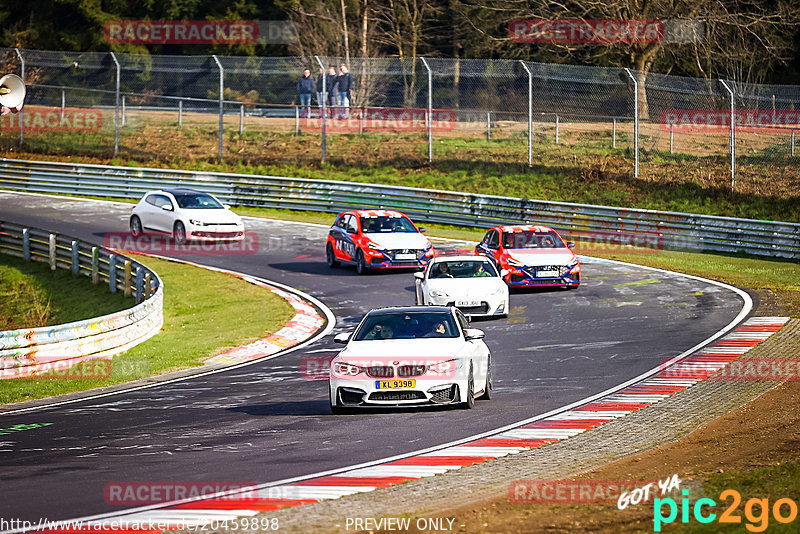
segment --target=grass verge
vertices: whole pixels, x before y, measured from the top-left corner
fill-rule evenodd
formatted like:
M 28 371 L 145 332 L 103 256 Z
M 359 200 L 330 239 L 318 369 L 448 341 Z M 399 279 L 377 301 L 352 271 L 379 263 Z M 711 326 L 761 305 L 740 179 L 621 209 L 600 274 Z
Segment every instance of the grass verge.
M 38 379 L 0 380 L 0 404 L 22 401 L 112 385 L 199 365 L 208 357 L 221 353 L 230 348 L 251 342 L 279 329 L 293 316 L 294 310 L 288 303 L 273 293 L 232 276 L 187 265 L 144 257 L 138 259 L 159 274 L 165 285 L 164 326 L 160 334 L 124 353 L 113 358 L 110 377 L 103 379 L 66 380 L 45 375 Z M 92 376 L 90 371 L 85 373 L 79 370 L 78 376 Z M 80 365 L 94 365 L 89 362 Z
M 131 307 L 136 303 L 133 297 L 124 297 L 122 293 L 114 294 L 109 292 L 106 285 L 94 285 L 85 277 L 77 277 L 62 269 L 51 271 L 49 265 L 41 262 L 28 262 L 13 256 L 0 254 L 0 331 L 49 326 L 83 320 L 116 312 Z M 81 294 L 81 299 L 75 299 L 75 294 Z

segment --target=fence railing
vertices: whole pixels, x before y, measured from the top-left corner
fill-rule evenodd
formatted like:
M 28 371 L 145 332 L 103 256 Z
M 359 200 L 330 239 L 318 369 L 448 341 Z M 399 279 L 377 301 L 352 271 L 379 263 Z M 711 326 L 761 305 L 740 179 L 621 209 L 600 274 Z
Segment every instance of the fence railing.
M 142 264 L 128 257 L 82 241 L 61 235 L 0 220 L 0 253 L 20 257 L 27 261 L 37 261 L 47 263 L 54 270 L 58 268 L 68 269 L 75 275 L 87 276 L 95 283 L 107 283 L 111 292 L 120 292 L 135 297 L 137 304 L 131 308 L 100 317 L 54 326 L 22 329 L 0 332 L 0 379 L 34 377 L 50 371 L 62 372 L 82 361 L 101 358 L 107 359 L 148 339 L 160 331 L 163 321 L 163 285 L 157 274 Z
M 423 110 L 426 124 L 402 131 L 419 133 L 413 144 L 401 134 L 392 138 L 421 160 L 457 158 L 452 147 L 433 142 L 444 138 L 470 138 L 485 132 L 494 144 L 481 145 L 481 149 L 515 163 L 537 163 L 533 148 L 552 138 L 557 145 L 590 147 L 602 156 L 608 144 L 629 162 L 634 175 L 645 173 L 666 161 L 735 183 L 737 175 L 761 177 L 765 166 L 773 173 L 792 177 L 795 164 L 795 134 L 800 128 L 800 86 L 744 84 L 725 80 L 681 77 L 621 68 L 546 64 L 520 61 L 444 58 L 351 58 L 350 71 L 354 79 L 350 103 L 354 110 L 374 107 Z M 270 158 L 269 154 L 257 150 L 256 143 L 241 143 L 226 137 L 226 116 L 239 115 L 239 132 L 244 131 L 245 109 L 273 109 L 276 113 L 251 119 L 251 127 L 271 133 L 299 132 L 297 81 L 307 67 L 316 73 L 321 66 L 342 64 L 344 58 L 315 56 L 296 57 L 168 56 L 94 52 L 88 53 L 0 48 L 0 59 L 7 72 L 19 72 L 29 86 L 28 104 L 65 109 L 67 100 L 78 108 L 114 109 L 105 116 L 102 133 L 81 139 L 58 137 L 36 140 L 49 131 L 63 133 L 60 124 L 49 130 L 47 124 L 38 130 L 32 110 L 3 118 L 0 140 L 10 147 L 30 141 L 32 148 L 87 149 L 118 153 L 121 148 L 131 155 L 141 154 L 141 136 L 165 135 L 160 130 L 171 125 L 176 106 L 180 125 L 185 107 L 204 112 L 202 127 L 217 131 L 218 142 L 205 144 L 197 157 L 224 156 L 226 146 L 233 157 Z M 330 153 L 328 133 L 353 131 L 324 121 L 320 126 L 319 151 L 302 151 L 311 158 L 324 160 Z M 437 128 L 436 111 L 452 112 L 456 130 L 443 133 Z M 507 116 L 507 126 L 492 133 L 492 116 Z M 315 105 L 337 108 L 337 104 L 314 94 Z M 126 122 L 126 109 L 140 111 L 136 124 Z M 625 135 L 617 139 L 617 120 L 624 118 Z M 464 141 L 454 149 L 472 148 Z M 159 110 L 168 110 L 169 122 Z M 576 150 L 575 158 L 587 156 Z
M 800 224 L 671 212 L 557 202 L 384 185 L 256 175 L 110 166 L 2 159 L 0 163 L 0 187 L 17 191 L 63 193 L 123 198 L 140 198 L 146 191 L 173 186 L 190 187 L 213 193 L 232 205 L 331 212 L 357 208 L 392 208 L 402 210 L 417 221 L 481 228 L 522 222 L 548 224 L 575 241 L 590 246 L 594 243 L 623 247 L 627 244 L 640 244 L 651 249 L 664 249 L 727 252 L 796 259 L 800 258 Z

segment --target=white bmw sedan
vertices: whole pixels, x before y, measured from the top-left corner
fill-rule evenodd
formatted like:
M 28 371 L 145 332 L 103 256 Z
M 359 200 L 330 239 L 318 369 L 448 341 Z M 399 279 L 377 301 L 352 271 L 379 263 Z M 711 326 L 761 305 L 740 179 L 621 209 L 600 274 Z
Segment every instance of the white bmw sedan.
M 456 307 L 414 307 L 376 308 L 367 314 L 354 332 L 337 335 L 334 340 L 347 346 L 331 361 L 330 388 L 330 406 L 334 414 L 342 413 L 352 408 L 458 404 L 466 408 L 472 408 L 476 397 L 489 400 L 492 391 L 491 354 L 483 340 L 484 332 L 470 328 L 466 318 Z
M 211 194 L 190 189 L 176 188 L 148 192 L 134 207 L 129 220 L 130 230 L 135 237 L 145 232 L 165 233 L 171 235 L 176 243 L 182 245 L 188 241 L 225 240 L 238 241 L 244 238 L 244 226 L 241 218 Z
M 507 273 L 498 271 L 493 263 L 486 256 L 464 255 L 462 256 L 439 256 L 434 258 L 423 272 L 415 273 L 415 300 L 417 305 L 432 305 L 455 306 L 467 315 L 474 316 L 506 316 L 509 312 L 509 289 L 503 278 Z

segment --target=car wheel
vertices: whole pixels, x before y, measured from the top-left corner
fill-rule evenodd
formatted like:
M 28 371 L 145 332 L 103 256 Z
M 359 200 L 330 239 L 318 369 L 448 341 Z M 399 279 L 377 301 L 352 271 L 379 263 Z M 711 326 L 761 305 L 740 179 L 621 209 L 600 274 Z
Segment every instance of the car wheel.
M 483 394 L 478 398 L 481 400 L 490 400 L 492 397 L 492 388 L 493 386 L 492 381 L 491 358 L 487 363 L 487 369 L 486 380 Z
M 137 216 L 132 216 L 130 220 L 130 231 L 133 236 L 137 237 L 143 234 L 143 230 L 140 218 Z
M 356 267 L 358 274 L 363 275 L 368 274 L 369 269 L 362 251 L 358 250 L 356 258 Z
M 465 409 L 472 409 L 475 403 L 474 388 L 474 377 L 472 364 L 471 362 L 470 367 L 466 396 L 465 402 L 461 405 Z
M 336 258 L 334 253 L 333 248 L 329 243 L 326 248 L 326 262 L 329 268 L 334 268 L 339 266 L 339 262 Z
M 334 415 L 340 415 L 352 413 L 352 409 L 338 405 L 338 398 L 336 402 L 329 400 L 331 413 Z M 338 392 L 336 396 L 338 397 Z
M 179 221 L 175 223 L 173 231 L 173 239 L 177 245 L 185 245 L 187 241 L 186 231 L 184 226 L 182 222 Z

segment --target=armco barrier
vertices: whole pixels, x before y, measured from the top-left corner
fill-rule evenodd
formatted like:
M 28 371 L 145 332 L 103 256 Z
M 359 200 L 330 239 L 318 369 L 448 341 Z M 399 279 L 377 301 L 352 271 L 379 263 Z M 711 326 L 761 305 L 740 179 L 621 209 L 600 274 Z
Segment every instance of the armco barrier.
M 112 292 L 122 291 L 127 295 L 135 295 L 137 304 L 129 309 L 101 317 L 56 326 L 0 332 L 0 378 L 15 378 L 32 377 L 51 370 L 64 371 L 74 364 L 88 359 L 109 358 L 138 344 L 158 333 L 163 323 L 163 285 L 157 274 L 133 259 L 81 241 L 36 229 L 27 228 L 0 220 L 0 252 L 30 260 L 49 263 L 51 269 L 64 268 L 91 278 L 93 282 L 105 281 Z
M 609 239 L 618 236 L 617 242 L 625 243 L 633 238 L 666 249 L 732 252 L 796 259 L 800 257 L 800 224 L 659 211 L 588 205 L 383 185 L 241 174 L 205 172 L 2 159 L 0 163 L 0 187 L 17 191 L 63 193 L 105 196 L 115 198 L 139 198 L 145 191 L 172 186 L 194 187 L 214 194 L 234 205 L 332 212 L 355 208 L 393 208 L 403 210 L 415 220 L 462 226 L 482 227 L 523 222 L 537 222 L 551 225 L 565 235 L 588 241 Z

